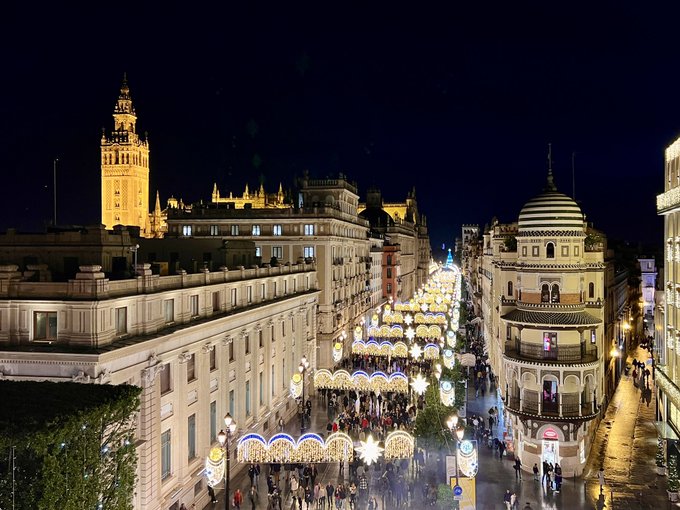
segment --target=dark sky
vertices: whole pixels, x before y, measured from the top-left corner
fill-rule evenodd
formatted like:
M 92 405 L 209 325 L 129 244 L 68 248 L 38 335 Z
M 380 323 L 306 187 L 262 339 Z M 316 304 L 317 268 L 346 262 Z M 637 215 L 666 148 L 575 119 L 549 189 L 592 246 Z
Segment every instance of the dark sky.
M 641 2 L 589 2 L 598 6 L 580 6 L 573 2 L 447 2 L 443 8 L 422 8 L 418 2 L 379 5 L 279 2 L 276 9 L 254 1 L 251 10 L 224 2 L 209 7 L 197 2 L 137 7 L 132 3 L 107 3 L 81 10 L 52 8 L 3 12 L 0 147 L 4 206 L 0 226 L 39 230 L 52 215 L 52 160 L 59 155 L 58 223 L 94 224 L 100 220 L 100 128 L 112 129 L 112 114 L 123 72 L 127 71 L 140 131 L 148 131 L 151 145 L 151 188 L 160 190 L 163 203 L 171 193 L 189 202 L 209 199 L 214 181 L 224 190 L 241 191 L 247 181 L 252 188 L 262 176 L 271 191 L 282 181 L 286 187 L 307 168 L 314 177 L 334 176 L 340 171 L 357 181 L 363 198 L 367 186 L 379 185 L 386 200 L 402 200 L 415 185 L 420 208 L 427 216 L 434 248 L 460 235 L 460 223 L 488 223 L 494 214 L 502 221 L 515 221 L 523 204 L 542 189 L 545 180 L 547 143 L 552 142 L 557 188 L 572 195 L 571 154 L 576 153 L 576 196 L 589 220 L 611 237 L 661 244 L 662 220 L 655 215 L 655 195 L 663 189 L 663 150 L 680 132 L 680 44 L 675 11 Z

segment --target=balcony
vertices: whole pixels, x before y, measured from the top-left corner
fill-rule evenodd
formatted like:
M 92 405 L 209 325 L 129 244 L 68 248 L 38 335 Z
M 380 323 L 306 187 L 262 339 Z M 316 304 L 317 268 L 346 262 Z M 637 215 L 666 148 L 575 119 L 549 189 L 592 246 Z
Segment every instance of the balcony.
M 680 205 L 680 187 L 675 187 L 661 194 L 657 195 L 657 213 L 661 214 L 668 211 L 676 206 Z
M 504 354 L 508 358 L 520 361 L 531 361 L 550 364 L 592 363 L 598 361 L 598 352 L 596 346 L 587 346 L 586 344 L 574 345 L 559 345 L 553 348 L 549 351 L 545 351 L 542 344 L 529 343 L 516 340 L 505 343 L 505 350 Z
M 508 397 L 506 407 L 513 414 L 525 416 L 540 416 L 558 420 L 587 419 L 591 419 L 596 416 L 599 410 L 595 402 L 573 403 L 568 403 L 560 402 L 564 396 L 557 394 L 557 402 L 550 402 L 546 401 L 540 402 L 535 398 L 528 398 L 522 399 L 518 397 Z M 569 396 L 578 398 L 578 394 L 564 394 Z

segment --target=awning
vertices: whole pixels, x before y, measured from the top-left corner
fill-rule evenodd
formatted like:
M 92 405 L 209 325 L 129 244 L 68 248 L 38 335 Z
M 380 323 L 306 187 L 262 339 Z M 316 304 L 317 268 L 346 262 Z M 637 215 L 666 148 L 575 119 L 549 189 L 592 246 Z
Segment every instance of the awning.
M 500 317 L 509 322 L 521 324 L 556 326 L 595 326 L 601 324 L 601 320 L 584 311 L 567 312 L 559 311 L 530 311 L 519 309 L 515 309 Z

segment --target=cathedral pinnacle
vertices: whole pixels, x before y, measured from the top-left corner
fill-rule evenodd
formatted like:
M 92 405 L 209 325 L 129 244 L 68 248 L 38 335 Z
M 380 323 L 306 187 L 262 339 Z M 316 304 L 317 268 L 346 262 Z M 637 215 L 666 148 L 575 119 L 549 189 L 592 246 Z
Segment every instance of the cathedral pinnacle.
M 547 180 L 546 184 L 545 191 L 556 191 L 556 187 L 554 183 L 553 173 L 552 168 L 552 151 L 551 142 L 548 145 L 548 157 L 547 155 L 548 163 L 548 171 Z
M 123 77 L 123 79 L 120 91 L 121 93 L 120 97 L 123 99 L 130 99 L 129 94 L 129 88 L 127 80 L 127 76 L 126 72 L 124 72 Z

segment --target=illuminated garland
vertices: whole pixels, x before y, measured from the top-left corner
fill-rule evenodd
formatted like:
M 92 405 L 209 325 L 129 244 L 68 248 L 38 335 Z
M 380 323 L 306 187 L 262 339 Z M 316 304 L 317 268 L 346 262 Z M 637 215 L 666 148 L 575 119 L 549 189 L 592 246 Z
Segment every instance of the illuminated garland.
M 447 323 L 447 319 L 445 313 L 435 313 L 429 312 L 425 313 L 419 312 L 414 315 L 414 320 L 416 324 L 440 324 L 444 325 Z
M 415 333 L 416 337 L 423 338 L 434 338 L 438 339 L 441 335 L 441 328 L 436 325 L 428 326 L 421 324 L 416 328 Z
M 343 352 L 343 347 L 342 343 L 338 342 L 336 342 L 333 347 L 332 356 L 335 363 L 339 362 L 342 360 Z
M 431 343 L 425 345 L 423 352 L 423 356 L 425 360 L 435 360 L 439 358 L 440 354 L 440 350 L 438 345 Z
M 381 327 L 374 326 L 368 327 L 368 336 L 374 338 L 402 338 L 404 334 L 403 328 L 399 325 L 388 326 L 386 325 L 379 326 Z
M 408 393 L 408 378 L 401 372 L 395 372 L 389 375 L 389 376 L 382 372 L 376 372 L 370 375 L 363 371 L 357 371 L 350 375 L 346 370 L 339 370 L 332 373 L 326 369 L 319 369 L 314 374 L 314 384 L 316 389 L 338 389 L 342 390 L 355 389 L 363 391 Z
M 303 379 L 301 373 L 295 373 L 291 378 L 290 388 L 290 392 L 291 396 L 295 399 L 300 397 L 302 393 L 303 385 Z
M 303 434 L 297 441 L 291 436 L 283 433 L 274 435 L 268 442 L 260 434 L 249 434 L 240 439 L 237 445 L 237 457 L 240 462 L 255 463 L 320 463 L 346 461 L 351 462 L 354 457 L 353 443 L 349 436 L 341 432 L 332 434 L 324 441 L 319 435 L 312 433 Z
M 469 478 L 474 478 L 478 471 L 478 458 L 477 441 L 463 440 L 458 447 L 458 467 L 465 476 Z
M 408 357 L 408 348 L 405 343 L 398 341 L 393 344 L 387 341 L 379 343 L 374 340 L 366 341 L 358 340 L 352 343 L 352 353 L 359 355 L 384 356 L 385 357 L 389 356 L 403 358 Z
M 222 447 L 212 447 L 206 460 L 205 465 L 205 473 L 208 485 L 215 488 L 223 479 L 225 467 L 224 454 Z
M 244 436 L 237 442 L 237 458 L 239 462 L 250 463 L 321 463 L 345 461 L 351 462 L 361 448 L 357 442 L 357 449 L 350 436 L 342 432 L 331 433 L 325 441 L 319 435 L 311 433 L 304 434 L 296 441 L 291 435 L 280 433 L 273 436 L 268 441 L 261 435 L 252 433 Z M 378 442 L 374 441 L 369 449 L 371 454 L 383 452 L 385 460 L 392 460 L 413 458 L 415 442 L 414 437 L 405 431 L 398 430 L 389 433 L 385 439 L 384 448 L 380 447 Z M 211 449 L 210 456 L 206 461 L 206 475 L 211 486 L 215 486 L 223 479 L 225 462 L 222 448 L 216 447 Z M 363 447 L 368 442 L 364 441 Z M 208 466 L 210 462 L 210 473 Z

